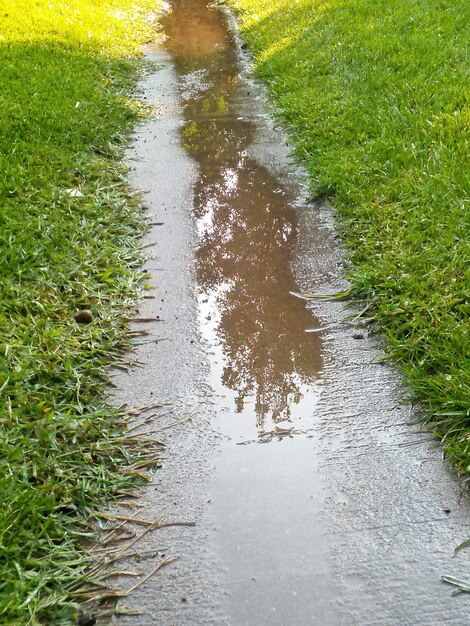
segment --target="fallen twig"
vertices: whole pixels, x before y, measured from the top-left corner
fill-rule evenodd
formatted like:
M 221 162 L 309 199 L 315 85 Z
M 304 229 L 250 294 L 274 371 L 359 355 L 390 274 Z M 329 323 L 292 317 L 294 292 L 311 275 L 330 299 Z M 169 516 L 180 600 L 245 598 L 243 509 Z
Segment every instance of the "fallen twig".
M 172 411 L 165 411 L 167 412 L 159 413 L 154 413 L 148 416 L 143 420 L 133 426 L 132 426 L 126 430 L 126 434 L 133 431 L 134 430 L 147 424 L 154 418 L 160 418 L 167 415 L 171 414 Z
M 134 591 L 143 584 L 150 578 L 160 569 L 165 566 L 173 562 L 179 558 L 179 556 L 175 556 L 171 557 L 166 557 L 158 564 L 156 568 L 141 580 L 128 590 L 125 594 L 126 596 Z
M 143 575 L 139 572 L 125 571 L 113 571 L 103 576 L 104 579 L 113 577 L 124 576 L 128 576 L 135 577 Z
M 108 533 L 103 539 L 101 542 L 94 546 L 93 547 L 91 551 L 93 552 L 109 541 L 115 533 L 125 526 L 128 522 L 130 520 L 134 519 L 136 515 L 141 511 L 139 509 L 134 515 L 129 518 L 125 520 L 115 528 Z
M 149 317 L 147 318 L 125 318 L 124 321 L 130 323 L 142 323 L 159 322 L 164 321 L 160 318 L 153 317 Z
M 136 416 L 134 415 L 139 415 L 145 412 L 154 408 L 167 406 L 171 404 L 170 403 L 166 401 L 160 401 L 149 405 L 146 405 L 132 409 L 131 409 L 126 413 L 129 415 Z
M 142 538 L 151 532 L 158 529 L 166 527 L 179 526 L 195 526 L 195 522 L 169 522 L 167 523 L 154 523 L 146 528 L 142 533 L 127 545 L 125 546 L 124 551 L 128 551 L 132 547 L 138 543 Z M 118 548 L 115 552 L 119 552 Z

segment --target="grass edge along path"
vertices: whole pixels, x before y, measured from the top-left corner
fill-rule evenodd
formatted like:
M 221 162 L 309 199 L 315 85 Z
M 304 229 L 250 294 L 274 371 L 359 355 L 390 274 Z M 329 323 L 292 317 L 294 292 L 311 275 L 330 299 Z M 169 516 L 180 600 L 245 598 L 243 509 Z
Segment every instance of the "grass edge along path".
M 334 206 L 351 265 L 346 275 L 352 282 L 352 297 L 366 305 L 365 318 L 386 336 L 389 356 L 401 367 L 413 391 L 425 407 L 428 421 L 461 475 L 470 478 L 470 309 L 469 190 L 470 176 L 468 155 L 470 122 L 468 56 L 468 29 L 470 6 L 465 0 L 329 0 L 227 0 L 238 16 L 242 36 L 255 57 L 255 74 L 267 84 L 279 118 L 290 135 L 297 156 L 307 169 L 314 198 L 326 199 Z
M 104 403 L 105 367 L 119 362 L 123 347 L 131 342 L 124 321 L 143 286 L 138 236 L 146 229 L 138 200 L 130 194 L 121 160 L 129 132 L 144 111 L 129 95 L 142 68 L 140 45 L 156 36 L 146 17 L 158 4 L 153 0 L 49 0 L 0 2 L 0 269 L 1 288 L 0 319 L 0 624 L 68 624 L 90 585 L 88 574 L 89 561 L 82 551 L 83 542 L 92 539 L 97 510 L 126 492 L 142 477 L 143 461 L 134 472 L 128 468 L 143 455 L 136 442 L 132 448 L 122 437 L 125 427 L 122 414 Z M 93 322 L 79 325 L 73 317 L 81 309 L 93 311 Z

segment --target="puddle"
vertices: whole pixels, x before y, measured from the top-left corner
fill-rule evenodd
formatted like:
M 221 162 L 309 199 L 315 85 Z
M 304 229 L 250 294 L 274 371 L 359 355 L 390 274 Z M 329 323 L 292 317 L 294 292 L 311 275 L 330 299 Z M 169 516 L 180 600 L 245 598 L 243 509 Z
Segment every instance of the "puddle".
M 201 325 L 202 334 L 211 352 L 211 385 L 226 405 L 227 414 L 221 418 L 218 425 L 221 430 L 246 442 L 257 437 L 264 443 L 302 433 L 302 425 L 310 419 L 317 396 L 316 384 L 322 364 L 320 337 L 304 331 L 318 324 L 303 302 L 289 293 L 298 290 L 292 271 L 292 263 L 298 232 L 297 198 L 254 156 L 261 113 L 254 107 L 250 85 L 240 77 L 240 64 L 232 34 L 228 31 L 223 14 L 203 0 L 184 1 L 172 3 L 172 11 L 163 21 L 167 49 L 172 55 L 179 75 L 185 122 L 181 131 L 182 145 L 197 165 L 198 175 L 194 190 L 193 209 L 199 241 L 196 253 Z M 251 106 L 252 118 L 246 118 L 246 102 Z
M 287 624 L 294 613 L 298 624 L 324 617 L 322 605 L 310 592 L 313 579 L 318 587 L 322 586 L 325 543 L 315 504 L 320 487 L 315 468 L 315 446 L 311 432 L 320 389 L 319 379 L 322 366 L 321 337 L 305 330 L 320 325 L 303 301 L 290 294 L 299 290 L 293 272 L 299 225 L 298 192 L 264 162 L 267 153 L 276 161 L 276 142 L 261 135 L 266 122 L 253 85 L 240 75 L 241 62 L 224 14 L 203 0 L 172 2 L 172 11 L 163 21 L 166 48 L 171 55 L 178 74 L 184 121 L 181 131 L 181 143 L 198 168 L 194 187 L 193 212 L 198 238 L 195 255 L 200 327 L 210 361 L 209 381 L 217 401 L 213 425 L 224 437 L 211 486 L 212 510 L 217 529 L 215 540 L 230 588 L 228 612 L 234 623 Z

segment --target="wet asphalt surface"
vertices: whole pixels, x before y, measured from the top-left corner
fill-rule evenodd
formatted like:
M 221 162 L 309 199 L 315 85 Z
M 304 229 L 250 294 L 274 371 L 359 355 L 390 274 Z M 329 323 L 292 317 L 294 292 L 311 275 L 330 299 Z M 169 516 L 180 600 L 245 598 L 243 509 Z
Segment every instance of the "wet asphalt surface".
M 439 581 L 443 573 L 470 579 L 470 561 L 465 552 L 452 560 L 453 548 L 470 535 L 469 501 L 435 444 L 417 427 L 418 410 L 406 403 L 400 375 L 383 361 L 379 340 L 351 321 L 341 301 L 306 302 L 290 292 L 335 293 L 348 287 L 342 275 L 343 255 L 335 233 L 332 209 L 309 201 L 303 173 L 290 159 L 285 137 L 274 127 L 263 89 L 253 81 L 230 18 L 202 0 L 176 0 L 162 21 L 166 41 L 146 51 L 159 68 L 142 82 L 140 96 L 156 106 L 159 115 L 138 129 L 129 157 L 131 184 L 144 192 L 153 226 L 145 241 L 152 292 L 139 308 L 141 318 L 159 317 L 163 322 L 135 324 L 156 339 L 137 346 L 133 356 L 143 365 L 114 375 L 114 402 L 135 407 L 168 400 L 140 430 L 150 430 L 166 444 L 165 460 L 141 495 L 139 516 L 150 520 L 196 522 L 194 527 L 176 526 L 149 533 L 138 545 L 143 557 L 124 565 L 149 574 L 164 553 L 180 557 L 142 585 L 124 602 L 128 608 L 141 611 L 139 616 L 115 618 L 118 624 L 177 626 L 218 625 L 249 626 L 470 624 L 470 597 L 451 597 L 452 588 Z M 182 422 L 159 434 L 157 430 L 176 422 Z

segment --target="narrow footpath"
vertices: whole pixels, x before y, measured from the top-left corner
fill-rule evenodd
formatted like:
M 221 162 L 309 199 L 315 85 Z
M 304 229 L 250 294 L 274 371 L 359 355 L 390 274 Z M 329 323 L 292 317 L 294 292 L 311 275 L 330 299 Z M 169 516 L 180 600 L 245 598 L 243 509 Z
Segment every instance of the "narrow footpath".
M 140 517 L 164 521 L 195 522 L 196 526 L 177 526 L 150 533 L 141 541 L 139 571 L 148 574 L 168 551 L 180 558 L 150 578 L 126 600 L 126 607 L 143 612 L 140 616 L 119 618 L 117 623 L 138 626 L 199 626 L 409 625 L 470 624 L 470 598 L 465 594 L 451 598 L 452 587 L 440 582 L 441 574 L 470 578 L 470 556 L 464 552 L 452 559 L 453 548 L 470 535 L 470 504 L 456 477 L 442 460 L 440 450 L 417 425 L 418 412 L 404 402 L 399 374 L 381 360 L 380 343 L 357 324 L 353 326 L 341 301 L 306 302 L 290 292 L 334 293 L 348 287 L 342 275 L 342 255 L 329 208 L 309 202 L 303 173 L 291 162 L 284 135 L 274 128 L 263 89 L 250 78 L 247 62 L 228 15 L 205 0 L 174 0 L 162 21 L 166 41 L 148 49 L 148 57 L 160 67 L 141 84 L 142 96 L 159 111 L 158 117 L 139 128 L 130 156 L 132 187 L 144 191 L 154 227 L 147 237 L 148 269 L 153 290 L 140 308 L 141 318 L 161 318 L 161 323 L 136 324 L 137 330 L 147 329 L 150 335 L 131 356 L 143 365 L 115 375 L 114 402 L 137 406 L 169 402 L 141 427 L 167 443 L 166 460 L 142 493 Z

